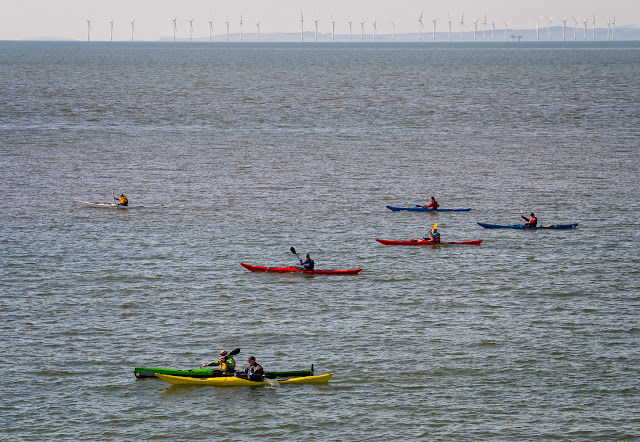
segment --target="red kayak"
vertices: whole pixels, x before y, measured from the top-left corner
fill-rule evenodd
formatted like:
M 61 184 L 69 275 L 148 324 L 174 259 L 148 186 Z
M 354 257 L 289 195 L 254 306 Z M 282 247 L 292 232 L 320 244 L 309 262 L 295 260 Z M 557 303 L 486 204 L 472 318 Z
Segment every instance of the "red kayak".
M 347 270 L 303 270 L 302 268 L 294 267 L 268 267 L 245 264 L 246 263 L 240 263 L 240 265 L 253 272 L 261 272 L 284 273 L 294 273 L 294 272 L 306 274 L 329 274 L 350 275 L 354 275 L 359 273 L 363 268 Z
M 468 241 L 452 242 L 442 242 L 438 243 L 430 241 L 420 240 L 398 241 L 393 241 L 387 240 L 377 239 L 375 240 L 379 242 L 384 245 L 413 245 L 411 246 L 429 245 L 480 245 L 483 240 Z

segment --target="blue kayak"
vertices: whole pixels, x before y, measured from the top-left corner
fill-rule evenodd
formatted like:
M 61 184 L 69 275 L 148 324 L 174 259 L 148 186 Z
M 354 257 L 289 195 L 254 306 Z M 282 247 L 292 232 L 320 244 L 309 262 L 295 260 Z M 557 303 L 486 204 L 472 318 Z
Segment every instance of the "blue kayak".
M 463 212 L 470 211 L 472 208 L 460 209 L 434 209 L 426 208 L 421 206 L 409 207 L 396 207 L 387 205 L 386 207 L 392 211 L 408 211 L 441 212 Z
M 530 226 L 524 224 L 510 225 L 502 225 L 482 223 L 478 222 L 477 224 L 486 229 L 508 228 L 513 229 L 570 229 L 578 227 L 578 223 L 569 224 L 561 225 L 549 225 L 533 227 L 528 227 Z

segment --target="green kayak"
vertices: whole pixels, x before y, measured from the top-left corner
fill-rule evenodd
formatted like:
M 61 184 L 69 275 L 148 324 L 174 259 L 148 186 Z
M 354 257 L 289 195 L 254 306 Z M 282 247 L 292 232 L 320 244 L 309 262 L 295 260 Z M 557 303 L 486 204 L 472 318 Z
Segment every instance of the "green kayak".
M 176 369 L 149 367 L 137 367 L 133 369 L 135 378 L 142 378 L 155 377 L 156 373 L 185 377 L 200 378 L 206 378 L 228 376 L 234 375 L 234 372 L 224 372 L 218 369 L 209 369 L 207 368 L 182 370 Z M 275 371 L 265 371 L 265 377 L 270 378 L 308 376 L 313 376 L 314 373 L 313 364 L 310 370 Z

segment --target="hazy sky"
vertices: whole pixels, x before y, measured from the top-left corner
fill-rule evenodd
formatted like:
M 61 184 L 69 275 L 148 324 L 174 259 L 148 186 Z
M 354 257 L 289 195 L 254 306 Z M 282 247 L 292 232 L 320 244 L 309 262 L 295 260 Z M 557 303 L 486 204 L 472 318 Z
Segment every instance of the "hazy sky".
M 473 20 L 479 18 L 479 30 L 486 10 L 488 24 L 495 19 L 497 28 L 504 28 L 503 20 L 508 20 L 511 29 L 535 28 L 537 16 L 553 16 L 553 25 L 562 25 L 562 18 L 568 18 L 568 27 L 572 16 L 589 17 L 595 12 L 598 27 L 606 27 L 607 18 L 616 16 L 616 27 L 640 24 L 640 0 L 538 0 L 534 1 L 462 0 L 441 1 L 397 0 L 392 1 L 372 0 L 325 0 L 321 1 L 301 0 L 246 0 L 226 1 L 184 0 L 179 1 L 151 0 L 0 0 L 0 40 L 16 40 L 49 37 L 87 40 L 87 18 L 92 20 L 92 40 L 109 40 L 109 20 L 114 20 L 114 41 L 131 39 L 131 20 L 135 18 L 136 39 L 153 41 L 172 36 L 173 31 L 171 18 L 178 17 L 178 38 L 189 38 L 189 19 L 194 18 L 194 38 L 208 37 L 210 16 L 214 24 L 214 34 L 224 34 L 225 18 L 229 16 L 230 32 L 239 32 L 239 20 L 242 12 L 245 33 L 255 33 L 256 21 L 261 20 L 261 32 L 300 32 L 300 8 L 305 15 L 305 30 L 310 31 L 314 28 L 313 18 L 319 18 L 319 32 L 331 33 L 331 15 L 336 21 L 336 33 L 348 33 L 347 19 L 352 19 L 354 24 L 366 20 L 365 28 L 369 31 L 372 20 L 376 18 L 378 34 L 391 33 L 391 20 L 396 21 L 396 33 L 417 32 L 417 21 L 420 11 L 424 11 L 423 21 L 426 33 L 432 30 L 432 19 L 439 18 L 438 31 L 443 33 L 448 26 L 447 13 L 451 14 L 454 32 L 459 30 L 460 17 L 464 11 L 465 30 L 473 30 Z

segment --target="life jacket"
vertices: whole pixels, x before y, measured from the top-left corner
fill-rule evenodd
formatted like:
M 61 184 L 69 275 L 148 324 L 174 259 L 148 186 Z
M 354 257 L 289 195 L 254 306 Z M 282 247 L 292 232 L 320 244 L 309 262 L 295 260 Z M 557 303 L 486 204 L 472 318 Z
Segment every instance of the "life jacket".
M 530 218 L 529 219 L 529 225 L 532 226 L 537 226 L 537 218 L 533 216 Z
M 303 264 L 303 268 L 305 268 L 305 270 L 313 270 L 314 268 L 314 264 L 315 264 L 313 260 L 309 258 L 310 259 L 306 260 L 305 261 L 306 264 Z
M 128 204 L 128 199 L 124 195 L 119 198 L 119 203 L 124 206 L 127 206 Z
M 433 233 L 431 233 L 429 237 L 431 242 L 432 241 L 438 243 L 440 242 L 440 234 L 437 232 Z
M 439 206 L 437 202 L 435 201 L 433 201 L 429 203 L 427 207 L 431 209 L 437 209 Z

